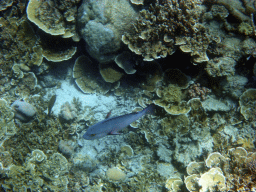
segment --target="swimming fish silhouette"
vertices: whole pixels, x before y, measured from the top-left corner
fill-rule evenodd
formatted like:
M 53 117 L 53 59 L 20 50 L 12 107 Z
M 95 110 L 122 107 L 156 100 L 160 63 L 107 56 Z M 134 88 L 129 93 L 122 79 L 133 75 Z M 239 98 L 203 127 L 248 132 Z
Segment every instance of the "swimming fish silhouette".
M 130 124 L 143 116 L 147 114 L 153 114 L 154 112 L 155 105 L 153 104 L 150 105 L 141 111 L 128 114 L 114 117 L 109 118 L 99 122 L 89 127 L 87 131 L 83 136 L 84 139 L 89 140 L 98 139 L 108 135 L 116 135 L 121 133 L 118 133 L 118 132 Z

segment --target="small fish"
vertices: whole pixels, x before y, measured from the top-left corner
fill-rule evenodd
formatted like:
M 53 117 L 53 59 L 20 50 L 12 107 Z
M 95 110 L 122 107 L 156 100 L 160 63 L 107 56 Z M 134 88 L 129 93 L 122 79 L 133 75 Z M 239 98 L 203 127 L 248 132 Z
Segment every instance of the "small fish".
M 49 101 L 48 104 L 48 116 L 49 116 L 54 105 L 56 100 L 56 95 L 53 95 Z
M 118 133 L 118 132 L 130 124 L 143 116 L 147 114 L 153 114 L 154 112 L 155 105 L 153 104 L 150 105 L 141 111 L 124 115 L 115 117 L 108 118 L 95 124 L 88 128 L 87 132 L 83 135 L 83 138 L 87 140 L 99 139 L 107 135 L 116 135 L 121 133 Z
M 105 118 L 106 119 L 110 117 L 112 110 L 109 112 L 108 112 Z

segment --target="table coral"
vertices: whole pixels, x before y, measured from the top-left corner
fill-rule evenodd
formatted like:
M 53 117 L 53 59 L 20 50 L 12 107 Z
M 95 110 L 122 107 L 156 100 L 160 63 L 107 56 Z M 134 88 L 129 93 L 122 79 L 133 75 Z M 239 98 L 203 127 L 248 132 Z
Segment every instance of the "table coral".
M 117 66 L 112 63 L 108 64 L 99 64 L 100 72 L 101 75 L 104 80 L 109 83 L 114 83 L 120 80 L 124 74 L 121 70 L 116 67 Z
M 6 1 L 1 1 L 0 4 L 0 11 L 6 10 L 8 7 L 12 6 L 13 2 L 13 0 L 4 0 Z
M 61 5 L 58 1 L 54 0 L 46 1 L 30 0 L 27 7 L 27 16 L 30 21 L 34 23 L 41 29 L 45 32 L 50 34 L 53 35 L 63 35 L 64 38 L 67 38 L 72 37 L 76 35 L 75 26 L 75 17 L 77 12 L 77 8 L 76 5 L 81 0 L 69 1 L 62 1 Z
M 134 31 L 132 32 L 125 33 L 122 38 L 123 42 L 128 45 L 129 49 L 137 54 L 142 55 L 145 61 L 151 61 L 155 59 L 162 58 L 167 56 L 173 54 L 178 46 L 184 52 L 189 52 L 193 58 L 195 63 L 196 62 L 200 63 L 208 60 L 206 53 L 210 39 L 204 26 L 199 21 L 203 11 L 200 0 L 196 1 L 187 0 L 177 1 L 173 0 L 169 1 L 160 1 L 162 0 L 156 2 L 156 4 L 150 6 L 148 10 L 144 9 L 140 12 L 140 16 L 134 25 Z
M 73 78 L 74 78 L 77 85 L 83 93 L 95 93 L 97 92 L 102 93 L 106 93 L 109 91 L 110 87 L 110 85 L 105 82 L 104 81 L 100 76 L 100 74 L 98 74 L 98 69 L 96 65 L 87 57 L 83 55 L 76 59 L 73 69 Z

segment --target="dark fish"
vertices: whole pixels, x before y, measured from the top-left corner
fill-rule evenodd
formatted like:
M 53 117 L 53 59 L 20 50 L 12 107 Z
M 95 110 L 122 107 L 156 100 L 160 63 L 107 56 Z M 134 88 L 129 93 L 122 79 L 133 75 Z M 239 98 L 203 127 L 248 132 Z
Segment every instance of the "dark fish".
M 49 116 L 54 105 L 56 100 L 56 95 L 53 95 L 49 101 L 48 104 L 48 116 Z
M 105 118 L 106 119 L 110 117 L 112 110 L 109 112 L 108 112 Z
M 152 104 L 150 105 L 141 111 L 124 115 L 115 117 L 112 117 L 99 122 L 89 127 L 87 131 L 83 136 L 84 139 L 89 140 L 98 139 L 103 137 L 107 135 L 113 135 L 120 134 L 118 132 L 133 122 L 140 118 L 146 114 L 153 114 L 154 112 L 154 108 L 155 108 L 154 104 Z

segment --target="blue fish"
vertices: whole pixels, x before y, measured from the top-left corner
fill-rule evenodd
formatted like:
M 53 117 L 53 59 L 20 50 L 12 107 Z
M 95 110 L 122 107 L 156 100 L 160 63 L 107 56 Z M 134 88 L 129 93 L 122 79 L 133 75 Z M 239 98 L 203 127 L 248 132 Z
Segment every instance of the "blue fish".
M 154 112 L 155 105 L 153 104 L 150 105 L 141 111 L 128 114 L 120 116 L 112 117 L 99 122 L 89 127 L 87 131 L 83 136 L 84 139 L 89 140 L 98 139 L 103 137 L 107 135 L 114 135 L 121 134 L 117 132 L 119 131 L 126 127 L 130 124 L 143 116 L 147 114 L 153 114 Z

